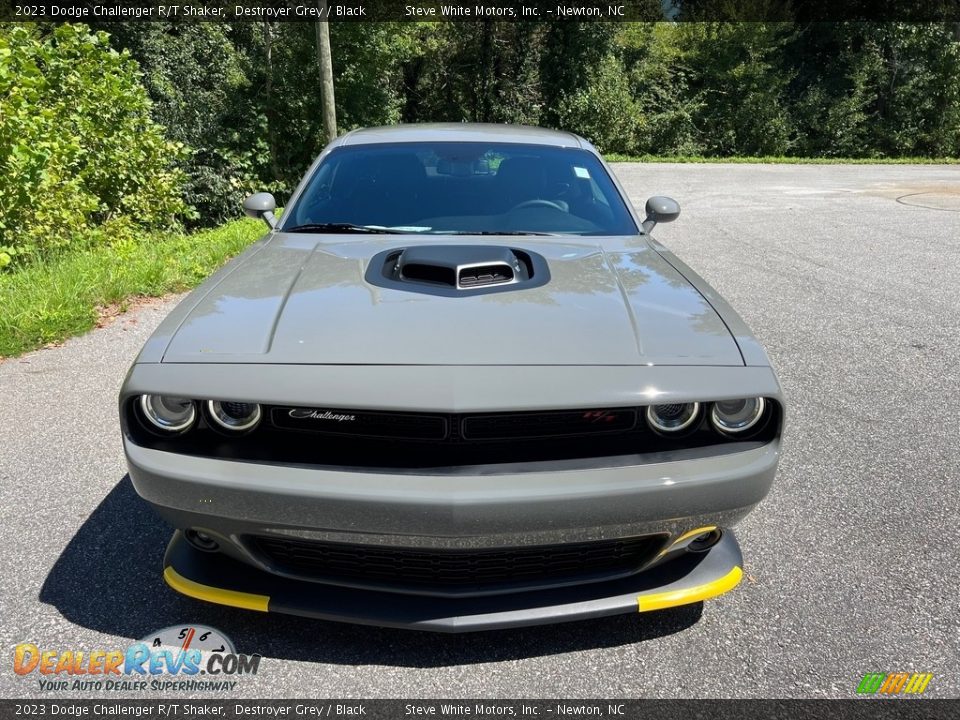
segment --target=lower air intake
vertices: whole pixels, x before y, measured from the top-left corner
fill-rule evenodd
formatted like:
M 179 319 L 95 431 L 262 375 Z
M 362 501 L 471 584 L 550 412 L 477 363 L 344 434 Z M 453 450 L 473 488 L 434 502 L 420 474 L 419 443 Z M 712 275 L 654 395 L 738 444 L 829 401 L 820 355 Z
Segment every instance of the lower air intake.
M 527 584 L 548 585 L 594 578 L 598 581 L 631 574 L 641 568 L 663 545 L 664 537 L 659 535 L 623 539 L 603 540 L 556 545 L 470 550 L 447 550 L 389 547 L 261 537 L 253 538 L 254 544 L 272 566 L 286 573 L 315 580 L 341 581 L 352 584 L 379 586 L 389 585 L 464 592 L 480 587 Z

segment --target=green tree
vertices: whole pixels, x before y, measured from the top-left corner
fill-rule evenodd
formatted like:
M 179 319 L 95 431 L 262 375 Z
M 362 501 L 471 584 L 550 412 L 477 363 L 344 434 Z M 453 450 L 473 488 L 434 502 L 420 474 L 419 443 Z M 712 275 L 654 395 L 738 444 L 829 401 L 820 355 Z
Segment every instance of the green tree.
M 126 49 L 137 61 L 143 73 L 142 81 L 153 102 L 151 112 L 153 119 L 165 128 L 167 137 L 188 147 L 190 151 L 179 163 L 189 179 L 184 187 L 184 198 L 198 209 L 197 224 L 214 225 L 237 215 L 241 200 L 259 184 L 257 150 L 255 142 L 256 114 L 249 115 L 251 90 L 249 80 L 251 60 L 236 43 L 236 34 L 230 25 L 213 23 L 151 22 L 147 23 L 103 23 L 99 26 L 110 34 L 110 43 L 117 49 Z
M 61 25 L 44 37 L 36 27 L 14 24 L 0 25 L 0 266 L 73 244 L 122 239 L 138 228 L 169 226 L 190 211 L 179 195 L 184 175 L 172 165 L 183 148 L 165 138 L 161 128 L 150 118 L 148 96 L 140 85 L 136 62 L 110 48 L 105 35 L 92 33 L 83 25 Z
M 784 23 L 711 23 L 681 23 L 676 34 L 681 62 L 692 71 L 689 81 L 689 92 L 696 109 L 692 121 L 697 130 L 698 142 L 706 154 L 722 156 L 735 155 L 757 156 L 786 154 L 790 150 L 791 124 L 786 91 L 793 71 L 782 62 L 784 44 L 790 37 L 792 26 Z
M 557 109 L 559 126 L 583 135 L 604 152 L 636 152 L 638 136 L 643 117 L 631 92 L 630 84 L 622 63 L 615 54 L 609 53 L 587 74 L 587 81 L 582 89 L 561 95 Z
M 437 27 L 426 55 L 407 60 L 407 90 L 415 95 L 416 103 L 406 103 L 405 119 L 409 121 L 449 121 L 537 123 L 540 119 L 543 104 L 539 86 L 539 62 L 543 31 L 539 24 L 472 21 L 442 23 Z
M 667 23 L 628 23 L 621 26 L 616 40 L 630 84 L 630 91 L 638 114 L 637 133 L 633 152 L 658 155 L 697 155 L 703 153 L 694 121 L 702 109 L 702 100 L 692 97 L 690 82 L 696 75 L 693 69 L 687 65 L 677 39 L 680 29 L 678 25 Z
M 801 27 L 788 46 L 788 62 L 796 69 L 790 92 L 795 98 L 797 152 L 804 155 L 853 157 L 948 156 L 960 153 L 960 42 L 948 24 L 883 23 L 822 23 Z
M 543 107 L 543 123 L 556 126 L 561 120 L 561 106 L 563 99 L 587 90 L 592 78 L 598 77 L 590 71 L 600 64 L 611 52 L 616 31 L 615 23 L 591 22 L 570 22 L 562 21 L 548 24 L 540 57 L 541 90 Z

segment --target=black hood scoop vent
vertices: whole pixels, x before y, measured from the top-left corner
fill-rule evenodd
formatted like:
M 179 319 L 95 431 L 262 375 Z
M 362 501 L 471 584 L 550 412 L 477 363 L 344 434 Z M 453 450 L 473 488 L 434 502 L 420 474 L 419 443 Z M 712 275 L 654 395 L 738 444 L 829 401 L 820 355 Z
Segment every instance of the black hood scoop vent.
M 395 260 L 392 272 L 394 279 L 404 282 L 433 283 L 462 289 L 466 288 L 518 282 L 529 280 L 532 269 L 513 249 L 501 247 L 469 246 L 419 246 L 402 250 Z
M 536 253 L 509 247 L 478 245 L 423 245 L 385 251 L 373 257 L 366 273 L 366 281 L 378 286 L 446 296 L 462 296 L 493 292 L 539 287 L 549 281 L 549 270 L 543 257 Z

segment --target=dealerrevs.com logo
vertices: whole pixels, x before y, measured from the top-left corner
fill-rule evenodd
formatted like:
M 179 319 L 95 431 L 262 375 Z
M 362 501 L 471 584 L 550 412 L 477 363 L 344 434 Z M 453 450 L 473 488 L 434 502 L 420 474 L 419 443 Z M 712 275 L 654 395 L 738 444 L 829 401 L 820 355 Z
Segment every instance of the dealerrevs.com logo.
M 200 625 L 170 626 L 153 633 L 126 648 L 85 650 L 43 648 L 33 643 L 19 643 L 14 650 L 13 669 L 17 675 L 36 678 L 42 691 L 135 691 L 146 690 L 166 692 L 233 691 L 239 683 L 237 677 L 258 674 L 261 656 L 238 654 L 229 638 L 214 628 Z

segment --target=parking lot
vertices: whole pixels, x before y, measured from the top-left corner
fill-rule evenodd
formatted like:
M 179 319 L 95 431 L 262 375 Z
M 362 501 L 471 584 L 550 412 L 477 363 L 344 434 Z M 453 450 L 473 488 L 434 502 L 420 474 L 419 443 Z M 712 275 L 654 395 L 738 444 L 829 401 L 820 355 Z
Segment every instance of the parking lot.
M 573 624 L 455 636 L 351 626 L 209 606 L 176 594 L 161 581 L 161 559 L 170 530 L 139 500 L 124 472 L 115 397 L 131 359 L 175 299 L 145 306 L 67 345 L 0 362 L 0 569 L 0 640 L 7 656 L 0 664 L 0 696 L 42 696 L 35 676 L 16 677 L 9 660 L 20 641 L 60 650 L 121 649 L 154 630 L 179 623 L 202 623 L 221 629 L 243 652 L 263 655 L 259 675 L 243 679 L 237 697 L 851 697 L 864 672 L 933 672 L 928 696 L 960 697 L 960 562 L 956 536 L 960 521 L 960 166 L 619 164 L 614 168 L 639 208 L 650 194 L 671 195 L 683 207 L 679 221 L 658 227 L 654 235 L 716 287 L 744 317 L 770 352 L 789 402 L 784 454 L 771 496 L 737 529 L 746 561 L 744 582 L 733 592 L 703 605 Z

